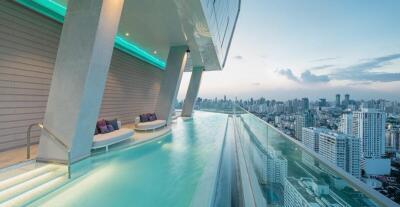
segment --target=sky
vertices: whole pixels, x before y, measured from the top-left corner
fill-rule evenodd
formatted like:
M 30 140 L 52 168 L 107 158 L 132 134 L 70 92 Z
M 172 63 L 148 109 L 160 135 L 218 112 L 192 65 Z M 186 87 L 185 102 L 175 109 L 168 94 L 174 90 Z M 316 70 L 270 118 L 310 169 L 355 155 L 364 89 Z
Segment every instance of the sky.
M 230 98 L 264 97 L 268 99 L 285 100 L 296 98 L 307 97 L 313 100 L 320 98 L 334 99 L 335 94 L 350 94 L 352 99 L 362 99 L 383 98 L 391 100 L 400 100 L 400 0 L 262 0 L 242 0 L 241 11 L 225 67 L 222 71 L 204 72 L 199 94 L 200 97 L 210 98 L 226 96 Z M 178 101 L 184 98 L 191 73 L 184 73 L 180 90 L 178 94 Z

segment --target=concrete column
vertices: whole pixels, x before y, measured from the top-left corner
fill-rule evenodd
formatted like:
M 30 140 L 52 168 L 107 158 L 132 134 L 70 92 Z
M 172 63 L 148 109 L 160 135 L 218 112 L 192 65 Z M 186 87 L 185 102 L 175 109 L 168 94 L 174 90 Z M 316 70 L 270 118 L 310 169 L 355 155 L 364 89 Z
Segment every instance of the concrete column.
M 63 27 L 61 36 L 45 114 L 44 125 L 48 130 L 63 141 L 71 149 L 71 161 L 77 161 L 90 155 L 95 126 L 100 109 L 103 94 L 112 55 L 114 43 L 114 39 L 117 31 L 124 0 L 69 0 L 67 13 Z M 62 147 L 51 140 L 47 132 L 42 130 L 39 147 L 38 160 L 56 160 L 65 161 L 68 159 L 66 151 Z
M 181 81 L 182 76 L 187 60 L 187 55 L 188 46 L 178 46 L 176 47 L 171 47 L 168 56 L 166 69 L 164 72 L 164 76 L 162 81 L 159 95 L 157 104 L 156 113 L 159 119 L 167 120 L 167 123 L 169 123 L 171 118 L 171 112 L 174 106 L 173 105 L 176 98 Z
M 202 67 L 196 67 L 194 68 L 193 68 L 189 85 L 184 102 L 181 116 L 184 117 L 191 117 L 192 115 L 193 109 L 197 98 L 203 72 L 204 68 Z

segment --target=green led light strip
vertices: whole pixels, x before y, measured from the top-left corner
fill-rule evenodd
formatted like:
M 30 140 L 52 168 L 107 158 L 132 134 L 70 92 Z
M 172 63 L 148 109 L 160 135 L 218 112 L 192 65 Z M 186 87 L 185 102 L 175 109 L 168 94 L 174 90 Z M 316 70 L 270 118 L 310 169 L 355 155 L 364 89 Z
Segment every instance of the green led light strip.
M 15 0 L 20 4 L 31 9 L 56 21 L 62 23 L 64 22 L 64 18 L 66 14 L 66 7 L 52 0 Z M 117 35 L 115 38 L 115 47 L 120 50 L 128 54 L 136 57 L 163 70 L 165 69 L 166 63 L 158 58 L 149 53 L 132 42 L 127 40 L 121 35 Z

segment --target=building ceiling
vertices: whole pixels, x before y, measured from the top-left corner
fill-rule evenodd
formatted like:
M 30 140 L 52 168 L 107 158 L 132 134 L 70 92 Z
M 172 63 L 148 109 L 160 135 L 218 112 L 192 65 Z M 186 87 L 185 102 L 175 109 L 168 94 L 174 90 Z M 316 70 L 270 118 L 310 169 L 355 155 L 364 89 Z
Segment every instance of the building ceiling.
M 167 59 L 170 46 L 178 46 L 185 45 L 189 46 L 191 59 L 187 65 L 185 71 L 190 71 L 193 66 L 202 66 L 207 70 L 220 70 L 221 68 L 208 28 L 206 19 L 203 12 L 200 0 L 125 0 L 122 14 L 118 31 L 118 35 L 133 43 L 150 54 L 164 61 L 168 60 Z M 51 0 L 67 7 L 68 0 Z

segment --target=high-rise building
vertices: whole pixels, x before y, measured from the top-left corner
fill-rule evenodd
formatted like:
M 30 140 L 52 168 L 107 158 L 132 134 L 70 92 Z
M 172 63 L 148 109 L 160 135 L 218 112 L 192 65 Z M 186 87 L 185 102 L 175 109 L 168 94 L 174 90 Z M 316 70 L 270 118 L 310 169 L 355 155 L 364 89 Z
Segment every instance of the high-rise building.
M 319 134 L 319 154 L 326 159 L 337 166 L 341 168 L 350 174 L 357 178 L 361 178 L 360 157 L 360 142 L 359 138 L 344 134 L 340 133 L 336 133 L 332 131 L 326 131 Z
M 380 158 L 384 155 L 385 151 L 385 131 L 386 113 L 382 112 L 375 109 L 369 109 L 363 108 L 359 111 L 353 112 L 353 135 L 360 138 L 363 158 Z
M 302 98 L 302 110 L 304 111 L 309 110 L 309 99 L 307 98 Z
M 255 170 L 259 178 L 259 180 L 262 184 L 273 183 L 278 183 L 284 186 L 284 181 L 287 176 L 288 167 L 287 160 L 282 156 L 280 151 L 275 151 L 274 149 L 270 148 L 267 150 L 260 145 L 256 145 L 252 149 L 252 159 L 254 164 Z
M 394 128 L 390 126 L 388 130 L 386 132 L 386 144 L 385 142 L 386 147 L 386 151 L 389 152 L 399 152 L 400 150 L 400 129 L 398 128 Z
M 336 107 L 340 107 L 341 104 L 340 99 L 340 94 L 336 94 L 335 105 Z
M 319 134 L 322 132 L 328 131 L 328 129 L 323 128 L 307 127 L 303 127 L 302 132 L 302 143 L 308 148 L 318 153 L 319 151 Z
M 310 111 L 308 110 L 301 114 L 295 116 L 295 138 L 300 141 L 302 140 L 302 128 L 305 127 L 314 127 L 315 125 L 315 119 L 314 114 Z
M 320 100 L 319 98 L 319 105 L 320 107 L 324 107 L 327 106 L 327 103 L 325 98 L 321 98 Z
M 350 95 L 349 94 L 345 94 L 345 99 L 343 105 L 347 108 L 350 103 Z
M 342 114 L 339 125 L 339 131 L 345 134 L 352 135 L 353 127 L 353 116 L 352 112 L 344 112 L 346 113 Z
M 322 182 L 315 182 L 312 178 L 308 178 L 304 177 L 299 179 L 293 177 L 289 177 L 285 179 L 284 192 L 284 207 L 296 207 L 309 206 L 314 207 L 324 206 L 350 206 L 342 200 L 337 199 L 337 196 L 333 197 L 330 192 L 329 184 Z

